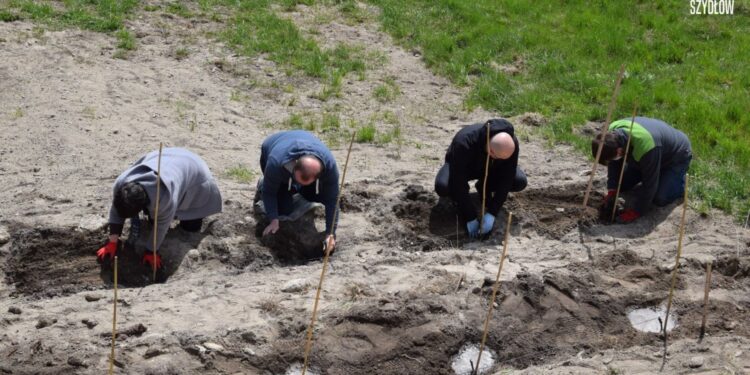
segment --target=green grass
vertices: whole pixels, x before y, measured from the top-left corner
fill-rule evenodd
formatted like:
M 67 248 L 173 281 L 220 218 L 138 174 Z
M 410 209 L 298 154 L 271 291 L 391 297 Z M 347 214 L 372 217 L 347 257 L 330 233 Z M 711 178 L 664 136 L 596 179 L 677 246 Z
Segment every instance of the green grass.
M 221 33 L 221 39 L 243 56 L 252 56 L 263 55 L 285 68 L 289 74 L 299 71 L 308 76 L 321 79 L 325 82 L 325 87 L 317 97 L 322 100 L 327 100 L 332 97 L 340 97 L 343 78 L 350 73 L 356 73 L 363 78 L 366 67 L 366 58 L 362 49 L 344 45 L 339 45 L 331 49 L 321 49 L 315 41 L 302 35 L 292 21 L 278 17 L 271 8 L 271 0 L 243 0 L 233 1 L 225 0 L 225 5 L 233 8 L 227 29 Z M 296 4 L 301 2 L 287 2 Z
M 465 103 L 469 108 L 478 106 L 510 116 L 531 111 L 541 113 L 551 119 L 544 131 L 551 143 L 561 142 L 570 143 L 586 154 L 590 141 L 575 134 L 573 128 L 589 120 L 601 121 L 605 119 L 616 73 L 621 63 L 627 64 L 627 75 L 623 82 L 615 118 L 628 117 L 637 102 L 643 116 L 661 118 L 683 131 L 691 138 L 695 156 L 690 172 L 693 177 L 692 194 L 710 206 L 744 216 L 750 206 L 750 114 L 747 107 L 750 94 L 750 70 L 741 62 L 750 60 L 750 4 L 735 0 L 735 16 L 689 16 L 689 2 L 680 0 L 626 2 L 593 1 L 453 0 L 366 0 L 382 9 L 380 18 L 383 28 L 405 47 L 420 50 L 429 69 L 471 89 Z M 499 66 L 511 64 L 521 69 L 515 76 L 503 73 Z
M 180 60 L 182 60 L 188 57 L 190 53 L 189 49 L 186 47 L 180 47 L 176 49 L 174 53 L 175 59 Z
M 25 0 L 11 0 L 0 4 L 0 15 L 0 19 L 5 21 L 16 19 L 26 19 L 43 22 L 56 27 L 70 26 L 79 27 L 83 29 L 101 32 L 115 32 L 124 26 L 123 22 L 135 9 L 139 5 L 139 0 L 67 0 L 55 3 L 60 5 L 53 7 L 53 2 Z
M 374 142 L 377 130 L 374 124 L 370 123 L 360 127 L 357 131 L 355 141 L 358 143 L 370 143 Z
M 177 15 L 184 18 L 189 18 L 193 17 L 193 14 L 187 6 L 180 0 L 169 3 L 166 8 L 167 12 Z
M 256 176 L 256 172 L 253 171 L 243 166 L 239 165 L 238 166 L 230 168 L 226 171 L 227 176 L 234 179 L 239 182 L 244 183 L 249 183 L 253 181 Z
M 374 89 L 373 93 L 373 97 L 378 101 L 382 103 L 390 102 L 400 95 L 400 89 L 396 82 L 394 78 L 390 77 L 385 80 L 383 84 L 379 85 Z
M 116 47 L 122 50 L 129 51 L 136 49 L 136 44 L 134 36 L 126 28 L 122 28 L 115 33 L 118 42 Z

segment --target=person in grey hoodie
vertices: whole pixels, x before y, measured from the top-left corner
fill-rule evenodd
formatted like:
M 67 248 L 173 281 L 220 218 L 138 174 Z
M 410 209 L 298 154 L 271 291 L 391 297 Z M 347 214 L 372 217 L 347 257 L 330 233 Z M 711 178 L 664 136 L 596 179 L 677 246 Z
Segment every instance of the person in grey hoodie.
M 299 130 L 278 132 L 266 138 L 262 144 L 260 164 L 263 176 L 258 185 L 265 210 L 266 216 L 270 223 L 263 231 L 264 236 L 279 231 L 279 216 L 289 214 L 293 209 L 293 195 L 298 193 L 308 201 L 322 203 L 325 207 L 326 232 L 331 233 L 326 240 L 331 249 L 335 248 L 336 210 L 336 202 L 339 191 L 338 181 L 339 175 L 335 159 L 329 149 L 311 133 Z
M 97 256 L 101 259 L 108 255 L 113 258 L 117 249 L 117 243 L 126 219 L 131 219 L 131 236 L 140 227 L 138 218 L 141 211 L 145 212 L 147 217 L 152 218 L 158 209 L 158 221 L 156 250 L 160 247 L 173 219 L 179 220 L 181 229 L 191 232 L 200 231 L 203 218 L 222 212 L 222 198 L 217 185 L 206 163 L 197 155 L 185 149 L 179 148 L 163 148 L 161 162 L 161 181 L 159 207 L 156 208 L 158 151 L 150 152 L 139 159 L 116 179 L 113 189 L 113 201 L 109 214 L 109 242 L 97 252 Z M 152 242 L 148 240 L 143 261 L 158 268 L 162 265 L 160 255 L 153 256 Z

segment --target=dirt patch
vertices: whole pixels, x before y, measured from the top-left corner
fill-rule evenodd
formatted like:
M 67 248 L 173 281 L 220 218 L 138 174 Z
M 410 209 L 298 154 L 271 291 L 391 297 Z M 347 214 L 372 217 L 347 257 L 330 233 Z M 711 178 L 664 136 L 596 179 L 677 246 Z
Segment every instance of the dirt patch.
M 4 267 L 7 283 L 15 287 L 15 293 L 43 298 L 70 294 L 85 290 L 101 289 L 102 281 L 99 275 L 99 267 L 96 261 L 95 252 L 103 243 L 104 234 L 99 232 L 78 231 L 72 228 L 46 228 L 40 229 L 20 228 L 12 232 L 11 237 L 10 255 Z
M 591 353 L 606 349 L 622 349 L 637 345 L 661 345 L 660 335 L 640 332 L 632 328 L 626 314 L 635 307 L 659 305 L 665 300 L 671 276 L 629 250 L 605 253 L 594 263 L 578 263 L 540 275 L 521 272 L 513 281 L 504 283 L 498 297 L 498 306 L 491 324 L 488 345 L 497 355 L 498 363 L 519 368 L 545 363 L 557 357 L 574 355 L 581 351 Z M 330 374 L 387 374 L 420 373 L 451 374 L 450 359 L 464 345 L 478 342 L 491 291 L 491 284 L 474 288 L 472 297 L 433 294 L 423 295 L 411 293 L 362 301 L 348 308 L 328 312 L 319 325 L 312 357 L 314 366 Z M 305 327 L 304 320 L 290 315 L 280 322 L 281 339 L 264 347 L 257 355 L 248 357 L 249 363 L 258 368 L 281 374 L 290 364 L 302 361 Z M 731 330 L 744 330 L 750 318 L 730 303 L 716 302 L 712 307 L 712 334 L 721 334 Z M 680 324 L 670 335 L 673 339 L 692 336 L 698 332 L 701 310 L 698 303 L 675 300 L 672 311 L 680 316 Z M 682 275 L 680 279 L 698 280 L 698 275 Z M 681 282 L 677 288 L 684 288 L 687 283 Z
M 536 230 L 541 235 L 548 236 L 554 239 L 559 239 L 580 225 L 589 225 L 598 221 L 599 211 L 592 207 L 599 207 L 603 200 L 601 195 L 593 192 L 590 197 L 588 207 L 582 207 L 586 186 L 585 184 L 572 184 L 563 186 L 554 186 L 538 189 L 528 189 L 511 195 L 505 206 L 508 210 L 512 210 L 517 221 L 525 228 Z

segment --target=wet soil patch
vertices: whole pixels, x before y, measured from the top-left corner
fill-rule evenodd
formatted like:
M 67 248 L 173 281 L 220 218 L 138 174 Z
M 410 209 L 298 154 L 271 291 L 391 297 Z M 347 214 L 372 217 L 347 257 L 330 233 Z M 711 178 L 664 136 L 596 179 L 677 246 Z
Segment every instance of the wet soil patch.
M 72 228 L 17 228 L 11 235 L 10 255 L 3 267 L 8 284 L 15 287 L 15 293 L 43 298 L 72 294 L 81 291 L 99 289 L 102 284 L 96 259 L 95 252 L 103 244 L 104 232 L 79 231 Z
M 518 193 L 513 193 L 505 204 L 506 209 L 514 212 L 515 219 L 523 228 L 535 230 L 540 234 L 555 239 L 560 239 L 576 227 L 583 225 L 589 225 L 599 221 L 599 210 L 593 207 L 599 207 L 603 200 L 602 195 L 592 191 L 587 208 L 582 207 L 586 186 L 585 184 L 573 184 L 564 186 L 554 186 L 537 189 L 527 189 Z

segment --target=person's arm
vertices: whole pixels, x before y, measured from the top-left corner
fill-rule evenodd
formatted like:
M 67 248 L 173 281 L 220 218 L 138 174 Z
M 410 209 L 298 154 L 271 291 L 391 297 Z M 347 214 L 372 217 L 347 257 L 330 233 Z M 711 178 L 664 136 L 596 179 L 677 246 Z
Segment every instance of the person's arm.
M 110 207 L 108 224 L 109 230 L 109 238 L 110 242 L 116 242 L 119 238 L 122 233 L 124 225 L 125 219 L 120 216 L 117 211 L 115 207 L 113 202 Z M 115 191 L 121 187 L 120 183 L 116 182 L 113 187 L 113 197 L 115 192 Z
M 157 238 L 156 249 L 159 250 L 175 216 L 177 209 L 176 205 L 172 201 L 169 191 L 163 186 L 161 187 L 160 192 L 157 227 Z M 146 247 L 149 251 L 153 251 L 153 233 L 152 231 L 146 243 Z M 149 212 L 155 212 L 155 201 L 154 206 L 150 207 Z
M 642 180 L 642 187 L 641 192 L 637 198 L 634 208 L 641 215 L 647 212 L 651 207 L 652 202 L 658 190 L 660 175 L 661 147 L 656 147 L 646 153 L 638 163 L 640 169 Z
M 465 221 L 471 221 L 477 218 L 476 210 L 470 198 L 468 179 L 466 172 L 469 163 L 467 150 L 462 149 L 458 149 L 453 151 L 453 159 L 449 162 L 450 166 L 449 187 L 452 195 L 456 201 L 459 211 Z
M 498 171 L 492 176 L 495 181 L 494 197 L 491 197 L 487 205 L 487 212 L 495 216 L 499 213 L 500 209 L 506 200 L 511 189 L 515 178 L 518 161 L 518 151 L 509 160 L 505 161 Z M 488 187 L 490 182 L 488 181 Z
M 326 233 L 332 233 L 335 235 L 336 228 L 339 220 L 340 210 L 338 215 L 336 212 L 340 209 L 336 206 L 339 190 L 339 174 L 337 169 L 334 169 L 332 173 L 327 178 L 324 186 L 322 186 L 324 197 L 324 202 L 326 219 Z
M 269 160 L 263 173 L 263 185 L 262 198 L 266 215 L 269 221 L 278 219 L 278 192 L 281 182 L 281 168 L 284 168 L 271 160 Z
M 613 160 L 608 162 L 607 167 L 608 174 L 607 175 L 607 190 L 616 190 L 619 181 L 619 177 L 624 161 L 625 163 L 625 158 L 622 158 L 618 160 Z

